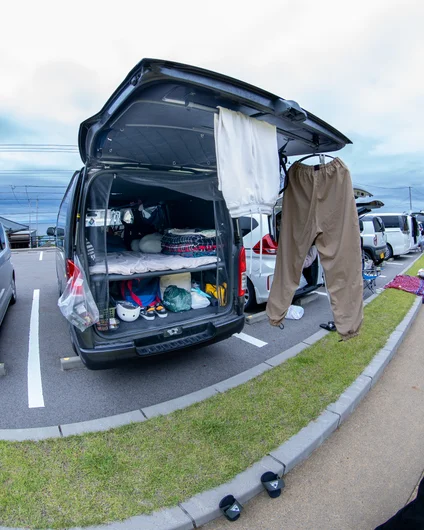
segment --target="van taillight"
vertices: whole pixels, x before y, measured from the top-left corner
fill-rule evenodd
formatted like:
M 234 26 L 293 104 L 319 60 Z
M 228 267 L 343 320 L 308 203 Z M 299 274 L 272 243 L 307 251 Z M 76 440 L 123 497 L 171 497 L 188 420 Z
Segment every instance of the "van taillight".
M 262 254 L 265 255 L 276 255 L 277 253 L 278 246 L 276 242 L 272 239 L 271 235 L 268 234 L 263 237 L 262 242 Z M 261 252 L 261 242 L 259 241 L 252 249 L 255 254 L 260 254 Z
M 246 254 L 245 249 L 246 248 L 242 247 L 239 254 L 239 286 L 238 293 L 239 297 L 244 297 L 245 295 L 246 290 L 247 286 L 246 265 Z
M 80 274 L 80 270 L 79 269 L 72 260 L 68 259 L 66 263 L 66 274 L 68 279 L 72 277 L 75 277 L 79 275 Z

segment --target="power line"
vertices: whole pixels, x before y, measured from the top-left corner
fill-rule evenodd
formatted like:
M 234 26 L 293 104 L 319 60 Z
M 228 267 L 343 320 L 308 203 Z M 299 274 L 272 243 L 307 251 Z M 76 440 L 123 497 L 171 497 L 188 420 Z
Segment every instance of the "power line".
M 0 173 L 23 173 L 27 172 L 34 173 L 39 172 L 43 173 L 47 173 L 52 172 L 52 173 L 73 172 L 76 170 L 72 169 L 45 169 L 37 168 L 35 169 L 0 169 Z
M 0 203 L 7 201 L 11 201 L 15 202 L 18 201 L 20 205 L 21 204 L 26 205 L 26 203 L 20 203 L 18 197 L 14 196 L 16 197 L 13 199 L 6 198 L 2 199 L 0 196 Z M 50 198 L 52 199 L 46 198 L 42 198 L 44 199 L 38 199 L 39 201 L 61 201 L 62 199 L 63 198 L 58 199 Z M 33 201 L 37 200 L 37 198 L 38 197 L 28 197 L 26 200 L 25 197 L 21 197 L 21 200 Z
M 16 196 L 14 191 L 14 187 L 12 186 L 11 185 L 11 189 L 16 201 L 20 204 L 23 204 L 21 203 L 20 202 Z
M 27 188 L 59 188 L 63 189 L 67 187 L 64 185 L 14 185 L 14 188 L 22 188 L 20 187 Z M 9 187 L 7 186 L 0 186 L 1 187 Z

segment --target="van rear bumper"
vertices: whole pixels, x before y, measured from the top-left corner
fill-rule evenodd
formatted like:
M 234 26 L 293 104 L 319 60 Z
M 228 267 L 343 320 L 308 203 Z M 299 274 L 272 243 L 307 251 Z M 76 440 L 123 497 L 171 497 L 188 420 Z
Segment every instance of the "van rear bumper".
M 364 250 L 368 250 L 371 253 L 373 261 L 376 263 L 380 263 L 383 261 L 387 248 L 386 244 L 385 246 L 377 247 L 370 247 L 364 246 Z
M 93 370 L 111 368 L 132 359 L 138 359 L 170 352 L 194 348 L 200 345 L 205 346 L 224 340 L 242 331 L 245 321 L 244 315 L 232 315 L 227 318 L 208 323 L 205 328 L 191 335 L 171 340 L 156 341 L 154 344 L 144 345 L 137 340 L 133 340 L 126 342 L 104 342 L 92 348 L 88 348 L 81 344 L 82 335 L 75 332 L 75 328 L 72 327 L 71 332 L 74 349 L 88 369 Z M 94 331 L 86 330 L 83 335 L 86 343 L 88 332 L 94 337 Z

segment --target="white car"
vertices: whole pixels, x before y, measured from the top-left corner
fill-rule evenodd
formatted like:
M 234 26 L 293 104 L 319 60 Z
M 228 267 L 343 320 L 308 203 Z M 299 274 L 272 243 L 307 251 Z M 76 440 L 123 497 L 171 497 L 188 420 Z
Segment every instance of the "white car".
M 381 218 L 376 215 L 369 214 L 360 217 L 359 221 L 364 255 L 367 260 L 372 261 L 375 265 L 379 265 L 384 260 L 387 250 L 387 237 L 385 233 L 385 227 Z
M 387 238 L 387 245 L 386 260 L 394 256 L 400 256 L 409 252 L 411 247 L 411 236 L 408 221 L 408 217 L 406 214 L 396 213 L 387 213 L 379 213 L 379 217 L 383 220 L 385 227 L 385 231 Z
M 249 311 L 257 305 L 267 302 L 273 280 L 276 260 L 279 223 L 282 209 L 277 207 L 274 216 L 269 217 L 265 215 L 255 214 L 251 217 L 243 217 L 238 220 L 246 253 L 247 277 L 246 303 L 245 310 Z M 319 288 L 323 283 L 323 272 L 317 256 L 311 266 L 303 270 L 300 286 L 296 292 L 294 298 L 298 298 Z M 262 240 L 262 260 L 261 257 L 261 238 Z

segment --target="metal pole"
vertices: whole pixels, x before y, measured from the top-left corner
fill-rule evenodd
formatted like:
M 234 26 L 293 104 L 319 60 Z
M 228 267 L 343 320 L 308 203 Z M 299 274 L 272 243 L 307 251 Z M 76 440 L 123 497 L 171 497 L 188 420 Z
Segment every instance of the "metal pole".
M 36 247 L 38 248 L 38 215 L 38 198 L 37 196 L 36 203 Z
M 31 205 L 30 201 L 28 201 L 29 205 L 29 238 L 29 248 L 32 248 L 31 233 Z

